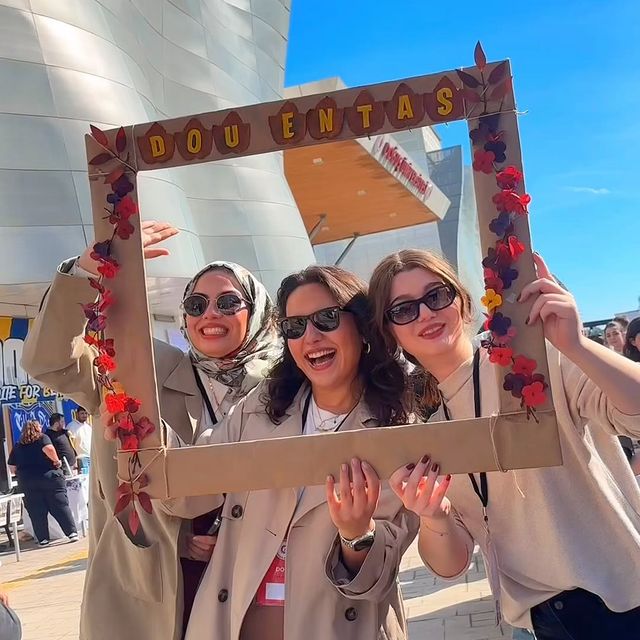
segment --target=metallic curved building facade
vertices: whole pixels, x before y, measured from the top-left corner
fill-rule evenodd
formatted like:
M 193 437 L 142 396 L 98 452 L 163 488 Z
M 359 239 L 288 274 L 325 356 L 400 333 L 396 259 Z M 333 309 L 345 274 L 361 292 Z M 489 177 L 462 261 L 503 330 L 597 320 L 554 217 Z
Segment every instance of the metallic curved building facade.
M 80 253 L 93 238 L 83 137 L 91 123 L 111 127 L 278 99 L 282 96 L 291 0 L 0 0 L 0 206 L 0 315 L 32 315 L 56 265 L 66 257 Z M 283 172 L 280 153 L 148 173 L 139 178 L 142 217 L 171 221 L 182 233 L 167 244 L 172 256 L 149 263 L 152 309 L 157 313 L 176 313 L 176 298 L 187 279 L 209 260 L 222 259 L 236 260 L 250 269 L 273 291 L 285 274 L 315 261 L 311 245 Z

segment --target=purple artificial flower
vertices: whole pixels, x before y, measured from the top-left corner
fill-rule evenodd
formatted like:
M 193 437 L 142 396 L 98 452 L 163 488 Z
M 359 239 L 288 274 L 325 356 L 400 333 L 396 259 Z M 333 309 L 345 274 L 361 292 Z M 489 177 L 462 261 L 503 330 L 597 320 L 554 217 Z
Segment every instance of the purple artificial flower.
M 511 392 L 514 397 L 518 398 L 522 398 L 522 390 L 526 384 L 526 378 L 520 374 L 510 373 L 505 376 L 504 380 L 503 389 Z
M 489 229 L 498 236 L 502 237 L 506 235 L 508 232 L 512 231 L 513 225 L 511 214 L 507 212 L 501 212 L 497 217 L 493 219 L 489 225 Z
M 484 151 L 490 151 L 494 153 L 496 163 L 503 163 L 506 159 L 506 144 L 499 140 L 487 142 L 484 146 Z
M 512 323 L 512 321 L 509 317 L 505 316 L 500 312 L 496 312 L 495 314 L 488 319 L 487 326 L 488 329 L 498 336 L 503 336 L 507 335 L 507 333 Z

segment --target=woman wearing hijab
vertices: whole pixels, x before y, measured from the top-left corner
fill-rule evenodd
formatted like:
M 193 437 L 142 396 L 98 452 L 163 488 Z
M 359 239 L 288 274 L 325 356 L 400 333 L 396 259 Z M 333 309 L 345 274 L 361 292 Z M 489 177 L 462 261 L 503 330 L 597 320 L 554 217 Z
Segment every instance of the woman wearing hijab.
M 33 378 L 79 403 L 94 416 L 93 424 L 98 433 L 92 440 L 90 546 L 80 625 L 80 640 L 139 640 L 147 637 L 156 640 L 178 640 L 183 635 L 183 596 L 180 554 L 204 562 L 212 555 L 212 539 L 186 534 L 180 519 L 159 512 L 141 513 L 142 527 L 133 539 L 114 515 L 118 487 L 115 443 L 101 436 L 105 426 L 100 419 L 101 390 L 95 378 L 94 349 L 83 341 L 86 322 L 81 306 L 96 299 L 87 277 L 95 274 L 97 266 L 87 250 L 80 258 L 67 260 L 60 266 L 25 342 L 22 365 Z M 172 445 L 190 444 L 203 429 L 214 428 L 234 404 L 257 382 L 278 352 L 276 334 L 271 323 L 272 304 L 264 288 L 246 269 L 231 263 L 213 263 L 198 273 L 188 285 L 183 300 L 183 331 L 191 347 L 187 354 L 163 342 L 154 341 L 156 377 L 163 425 L 171 425 L 166 437 Z M 168 224 L 149 221 L 141 223 L 145 258 L 167 255 L 169 251 L 155 246 L 178 232 Z M 215 514 L 209 514 L 191 524 L 195 532 L 215 532 Z M 186 587 L 192 589 L 203 564 L 185 569 Z
M 265 288 L 249 271 L 234 263 L 220 261 L 209 264 L 194 276 L 185 289 L 182 304 L 182 332 L 190 347 L 185 359 L 186 375 L 194 375 L 202 397 L 202 415 L 191 442 L 185 444 L 174 431 L 170 435 L 170 446 L 181 446 L 192 443 L 203 430 L 212 428 L 227 415 L 232 406 L 248 393 L 264 376 L 280 352 L 273 320 L 272 303 Z M 192 520 L 189 528 L 183 526 L 183 544 L 181 551 L 184 590 L 184 628 L 186 628 L 197 589 L 213 550 L 217 530 L 221 522 L 220 508 Z

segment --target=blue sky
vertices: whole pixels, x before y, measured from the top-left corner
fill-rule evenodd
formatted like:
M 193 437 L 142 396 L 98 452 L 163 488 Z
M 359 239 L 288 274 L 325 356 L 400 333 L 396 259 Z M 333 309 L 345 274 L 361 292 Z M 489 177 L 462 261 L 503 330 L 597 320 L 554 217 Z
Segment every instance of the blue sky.
M 613 313 L 638 308 L 640 292 L 640 19 L 640 0 L 580 0 L 521 2 L 454 2 L 365 0 L 293 0 L 286 82 L 291 85 L 339 75 L 350 87 L 472 65 L 474 44 L 481 39 L 489 60 L 511 58 L 518 109 L 527 112 L 520 121 L 527 190 L 532 195 L 531 220 L 534 247 L 576 296 L 585 321 L 610 317 Z M 437 128 L 445 146 L 467 142 L 464 122 Z

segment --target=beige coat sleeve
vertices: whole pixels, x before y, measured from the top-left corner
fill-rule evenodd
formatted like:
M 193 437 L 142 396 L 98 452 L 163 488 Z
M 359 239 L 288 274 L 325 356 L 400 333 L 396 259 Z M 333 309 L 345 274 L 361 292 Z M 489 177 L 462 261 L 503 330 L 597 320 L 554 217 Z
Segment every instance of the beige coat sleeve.
M 325 568 L 327 578 L 344 597 L 380 602 L 395 585 L 402 556 L 417 535 L 419 527 L 419 517 L 403 508 L 401 502 L 385 481 L 382 487 L 381 495 L 374 517 L 376 527 L 374 542 L 358 573 L 354 577 L 341 561 L 341 548 L 339 536 L 336 537 L 327 558 Z
M 95 376 L 93 362 L 96 355 L 95 350 L 84 342 L 84 336 L 86 321 L 81 305 L 91 303 L 96 297 L 96 292 L 90 285 L 86 278 L 68 275 L 59 271 L 56 275 L 49 290 L 45 295 L 41 308 L 30 329 L 24 344 L 21 364 L 25 371 L 35 380 L 72 399 L 93 414 L 97 413 L 101 400 L 99 388 Z
M 627 415 L 618 410 L 602 390 L 577 366 L 562 354 L 560 354 L 560 364 L 562 381 L 567 402 L 574 424 L 582 431 L 587 423 L 594 427 L 598 427 L 613 435 L 624 435 L 635 439 L 640 438 L 640 415 Z

